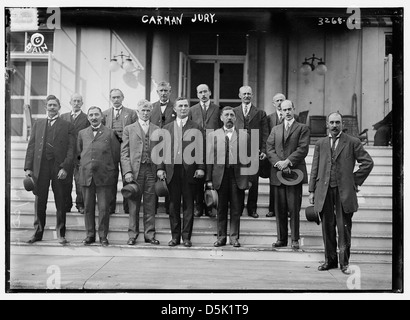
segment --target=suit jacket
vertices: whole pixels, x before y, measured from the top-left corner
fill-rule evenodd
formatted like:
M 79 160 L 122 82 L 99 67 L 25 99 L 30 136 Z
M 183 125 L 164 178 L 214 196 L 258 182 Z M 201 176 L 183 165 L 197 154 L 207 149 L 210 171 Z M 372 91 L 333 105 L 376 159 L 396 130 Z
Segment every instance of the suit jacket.
M 120 115 L 120 119 L 122 119 L 122 128 L 135 122 L 138 118 L 136 111 L 129 108 L 123 107 Z M 108 128 L 112 129 L 113 113 L 113 109 L 115 108 L 108 108 L 110 109 L 104 111 L 103 114 L 103 118 L 104 116 L 102 123 Z M 119 132 L 118 135 L 119 140 L 121 143 L 122 136 L 122 132 Z
M 225 158 L 226 154 L 225 143 L 225 133 L 223 127 L 213 132 L 211 132 L 207 138 L 207 160 L 206 181 L 212 181 L 213 187 L 218 191 L 220 188 L 225 170 Z M 246 145 L 249 146 L 249 135 L 239 135 L 237 131 L 234 131 L 229 143 L 231 152 L 230 153 L 230 163 L 233 163 L 234 158 L 237 164 L 233 164 L 235 179 L 239 189 L 243 190 L 248 189 L 249 176 L 245 174 L 241 174 L 241 169 L 247 167 L 247 165 L 241 164 L 239 155 L 240 149 Z
M 59 117 L 54 123 L 55 129 L 55 133 L 52 140 L 54 157 L 56 166 L 65 170 L 68 174 L 72 174 L 73 168 L 74 146 L 75 142 L 74 125 L 64 120 Z M 43 150 L 45 147 L 45 142 L 44 140 L 47 127 L 47 119 L 38 119 L 34 123 L 28 144 L 25 161 L 24 168 L 32 171 L 35 184 L 39 176 L 40 166 L 43 159 Z
M 257 108 L 257 107 L 252 104 L 250 109 L 248 113 L 249 117 L 248 132 L 252 139 L 251 130 L 255 129 L 259 130 L 259 150 L 264 153 L 266 153 L 266 142 L 269 135 L 269 130 L 267 120 L 266 112 Z M 242 105 L 238 105 L 240 106 L 233 108 L 236 115 L 236 119 L 235 127 L 238 129 L 245 129 L 245 120 L 242 109 Z
M 136 180 L 139 173 L 144 145 L 145 134 L 139 122 L 135 122 L 135 123 L 125 127 L 123 134 L 123 142 L 121 145 L 121 165 L 124 177 L 126 173 L 131 172 Z M 153 139 L 154 136 L 158 136 L 158 131 L 160 128 L 150 122 L 148 132 L 150 139 L 149 151 L 151 155 L 152 150 L 158 142 L 158 138 Z M 152 163 L 152 170 L 156 175 L 156 166 L 153 160 Z
M 72 120 L 71 113 L 72 112 L 68 112 L 61 115 L 62 119 L 67 121 L 73 123 L 74 127 L 75 139 L 75 143 L 77 140 L 79 130 L 80 131 L 90 126 L 90 122 L 88 120 L 88 116 L 82 110 L 73 122 Z M 77 153 L 76 146 L 76 142 L 74 145 L 74 158 L 73 162 L 76 166 L 79 162 L 78 158 L 79 154 Z
M 270 184 L 278 186 L 282 184 L 277 177 L 277 168 L 272 166 L 279 161 L 289 159 L 292 164 L 291 169 L 299 169 L 303 172 L 304 177 L 301 183 L 307 183 L 308 179 L 305 158 L 307 155 L 309 150 L 310 130 L 307 125 L 299 123 L 295 120 L 289 130 L 288 136 L 285 140 L 284 126 L 284 122 L 281 124 L 274 127 L 271 132 L 267 141 L 267 155 L 272 167 L 271 169 Z
M 103 186 L 116 185 L 118 181 L 118 175 L 119 171 L 118 166 L 120 159 L 120 144 L 113 130 L 102 125 L 94 138 L 94 136 L 91 127 L 81 130 L 78 135 L 77 144 L 77 148 L 80 155 L 80 166 L 79 170 L 80 174 L 80 186 L 89 186 L 93 179 L 96 186 Z
M 182 163 L 184 167 L 187 177 L 189 183 L 193 184 L 198 182 L 194 175 L 195 171 L 199 169 L 206 170 L 203 151 L 204 138 L 202 134 L 201 129 L 198 124 L 188 119 L 183 129 L 182 155 L 188 146 L 193 149 L 191 143 L 195 143 L 195 152 L 194 156 L 200 157 L 200 161 L 189 164 L 183 159 Z M 177 124 L 176 120 L 164 126 L 163 129 L 168 131 L 171 139 L 171 143 L 165 143 L 164 154 L 166 155 L 170 155 L 171 159 L 170 164 L 168 161 L 160 163 L 157 168 L 166 171 L 167 181 L 168 185 L 170 183 L 173 177 L 175 160 L 174 156 L 175 144 L 175 128 Z M 189 141 L 185 141 L 189 136 L 190 137 Z M 201 152 L 198 156 L 197 152 Z
M 200 103 L 194 105 L 190 108 L 189 117 L 192 121 L 196 122 L 202 129 L 203 127 L 203 132 L 206 133 L 206 129 L 211 129 L 215 130 L 221 127 L 223 124 L 220 118 L 220 110 L 219 106 L 213 103 L 210 103 L 207 113 L 205 121 L 204 120 Z
M 370 173 L 374 164 L 372 158 L 364 148 L 359 139 L 342 133 L 335 151 L 335 165 L 337 184 L 338 182 L 339 193 L 343 208 L 346 213 L 356 212 L 358 209 L 358 204 L 356 190 L 356 186 L 361 186 Z M 309 187 L 309 191 L 315 193 L 315 202 L 314 206 L 316 212 L 321 212 L 324 204 L 330 181 L 331 155 L 330 137 L 324 137 L 316 142 L 312 165 Z M 359 169 L 354 173 L 356 161 L 360 164 Z
M 168 102 L 166 107 L 164 111 L 164 120 L 163 122 L 160 101 L 157 101 L 153 103 L 153 107 L 150 118 L 150 122 L 162 128 L 167 124 L 170 123 L 176 119 L 176 114 L 173 108 L 173 102 L 169 101 Z

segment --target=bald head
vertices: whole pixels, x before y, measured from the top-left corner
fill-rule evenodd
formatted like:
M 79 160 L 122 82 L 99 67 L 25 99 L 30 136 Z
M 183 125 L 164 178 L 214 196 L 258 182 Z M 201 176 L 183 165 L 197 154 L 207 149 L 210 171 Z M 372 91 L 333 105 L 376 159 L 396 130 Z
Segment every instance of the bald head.
M 274 95 L 272 102 L 273 106 L 278 110 L 276 111 L 280 111 L 280 104 L 286 99 L 285 95 L 281 93 L 278 93 Z

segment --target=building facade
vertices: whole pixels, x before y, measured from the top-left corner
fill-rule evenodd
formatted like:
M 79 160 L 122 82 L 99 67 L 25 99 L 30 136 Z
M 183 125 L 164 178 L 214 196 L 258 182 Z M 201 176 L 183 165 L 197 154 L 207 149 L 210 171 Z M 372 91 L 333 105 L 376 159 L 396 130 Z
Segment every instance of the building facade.
M 402 53 L 396 43 L 401 40 L 396 30 L 402 28 L 400 9 L 365 9 L 334 8 L 330 9 L 276 8 L 161 8 L 157 9 L 139 8 L 57 8 L 53 11 L 46 8 L 37 8 L 39 26 L 38 30 L 7 27 L 8 96 L 6 94 L 6 109 L 10 117 L 10 133 L 13 140 L 25 140 L 29 133 L 27 127 L 29 109 L 33 119 L 45 117 L 44 98 L 51 93 L 61 99 L 63 113 L 71 110 L 69 103 L 71 94 L 78 92 L 84 96 L 84 111 L 93 105 L 106 109 L 110 107 L 109 94 L 110 88 L 120 88 L 125 94 L 124 106 L 135 108 L 139 99 L 157 100 L 156 86 L 161 80 L 170 81 L 172 88 L 171 100 L 181 95 L 189 97 L 192 104 L 197 103 L 196 86 L 201 83 L 209 84 L 215 104 L 237 106 L 240 102 L 238 92 L 242 85 L 252 86 L 254 93 L 254 104 L 268 113 L 273 112 L 272 98 L 275 93 L 281 92 L 294 102 L 297 112 L 308 111 L 308 125 L 310 116 L 322 116 L 337 110 L 346 115 L 356 116 L 359 130 L 368 128 L 370 142 L 375 134 L 372 125 L 384 118 L 394 106 L 394 75 L 401 71 Z M 301 69 L 304 61 L 313 64 L 313 71 L 302 73 Z M 322 61 L 327 68 L 318 68 Z

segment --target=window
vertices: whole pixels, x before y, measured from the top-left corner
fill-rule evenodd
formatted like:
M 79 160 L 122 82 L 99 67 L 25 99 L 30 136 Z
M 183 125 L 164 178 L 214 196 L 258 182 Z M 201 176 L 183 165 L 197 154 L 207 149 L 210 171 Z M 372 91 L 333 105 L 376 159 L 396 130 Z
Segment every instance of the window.
M 246 55 L 247 38 L 246 34 L 242 33 L 195 33 L 190 35 L 189 46 L 189 54 L 194 55 Z

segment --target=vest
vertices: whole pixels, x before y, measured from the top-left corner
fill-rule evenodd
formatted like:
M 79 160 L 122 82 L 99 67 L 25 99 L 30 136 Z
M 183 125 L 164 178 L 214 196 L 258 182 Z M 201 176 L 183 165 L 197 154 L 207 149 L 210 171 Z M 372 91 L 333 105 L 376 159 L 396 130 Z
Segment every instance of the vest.
M 56 127 L 56 121 L 53 122 L 55 123 L 51 126 L 48 125 L 48 120 L 47 122 L 45 136 L 44 141 L 45 139 L 45 148 L 43 148 L 47 160 L 51 160 L 55 158 L 54 153 L 54 148 L 53 143 Z
M 142 163 L 147 163 L 147 164 L 151 163 L 150 152 L 149 148 L 150 146 L 150 140 L 149 131 L 147 131 L 147 134 L 145 134 L 143 145 L 142 158 Z
M 330 187 L 332 187 L 333 188 L 338 186 L 337 181 L 336 174 L 336 170 L 335 161 L 336 149 L 334 152 L 331 147 L 331 162 L 330 179 L 330 183 L 329 181 Z
M 120 138 L 122 138 L 123 126 L 123 110 L 118 118 L 119 119 L 115 119 L 115 109 L 113 112 L 112 129 L 113 130 L 117 132 Z

